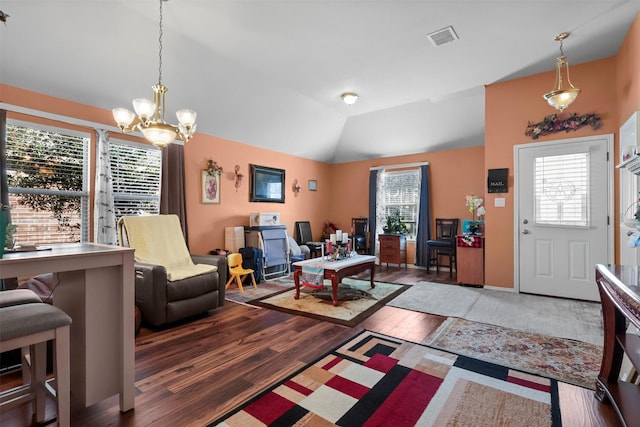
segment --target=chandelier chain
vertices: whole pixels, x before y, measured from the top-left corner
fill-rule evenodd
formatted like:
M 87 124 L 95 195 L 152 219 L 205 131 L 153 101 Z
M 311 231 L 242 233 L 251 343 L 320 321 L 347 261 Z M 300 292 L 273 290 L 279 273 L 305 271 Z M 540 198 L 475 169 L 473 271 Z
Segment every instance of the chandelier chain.
M 159 8 L 160 12 L 159 27 L 159 66 L 158 73 L 159 71 L 158 83 L 161 84 L 162 82 L 162 47 L 163 49 L 162 40 L 163 33 L 162 20 L 163 17 L 162 12 L 162 4 L 163 0 L 159 1 L 160 5 Z

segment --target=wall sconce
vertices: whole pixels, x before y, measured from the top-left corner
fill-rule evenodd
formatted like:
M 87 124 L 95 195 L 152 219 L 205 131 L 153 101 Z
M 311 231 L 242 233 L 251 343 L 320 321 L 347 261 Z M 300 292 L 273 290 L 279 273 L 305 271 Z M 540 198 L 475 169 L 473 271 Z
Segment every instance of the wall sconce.
M 294 197 L 297 197 L 301 190 L 301 186 L 298 183 L 297 179 L 295 179 L 293 183 L 292 189 L 294 193 Z
M 235 165 L 234 169 L 235 175 L 235 185 L 236 191 L 240 188 L 243 176 L 244 175 L 240 173 L 240 167 L 239 165 Z

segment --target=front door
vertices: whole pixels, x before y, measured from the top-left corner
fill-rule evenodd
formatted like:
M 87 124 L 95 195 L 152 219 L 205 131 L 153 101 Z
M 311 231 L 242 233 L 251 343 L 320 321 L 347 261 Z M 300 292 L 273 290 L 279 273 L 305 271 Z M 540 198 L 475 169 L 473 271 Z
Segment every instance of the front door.
M 612 144 L 612 135 L 570 139 L 544 143 L 520 145 L 515 147 L 516 194 L 516 275 L 516 288 L 521 292 L 595 301 L 599 300 L 594 270 L 596 263 L 608 263 L 612 261 L 612 234 L 609 220 L 612 203 L 612 171 L 608 157 Z

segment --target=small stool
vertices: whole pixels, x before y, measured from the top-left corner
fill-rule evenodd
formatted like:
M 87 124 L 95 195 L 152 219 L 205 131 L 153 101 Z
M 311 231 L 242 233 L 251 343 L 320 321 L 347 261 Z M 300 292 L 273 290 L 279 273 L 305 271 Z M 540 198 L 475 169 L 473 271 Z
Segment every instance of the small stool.
M 63 427 L 70 426 L 70 347 L 69 326 L 72 320 L 66 313 L 56 307 L 42 303 L 28 303 L 0 308 L 0 353 L 29 346 L 31 373 L 31 382 L 0 393 L 0 409 L 4 407 L 12 407 L 30 401 L 34 402 L 35 422 L 44 422 L 45 410 L 45 396 L 48 386 L 45 382 L 46 372 L 46 342 L 54 339 L 54 374 L 56 381 L 55 395 L 57 404 L 58 425 Z

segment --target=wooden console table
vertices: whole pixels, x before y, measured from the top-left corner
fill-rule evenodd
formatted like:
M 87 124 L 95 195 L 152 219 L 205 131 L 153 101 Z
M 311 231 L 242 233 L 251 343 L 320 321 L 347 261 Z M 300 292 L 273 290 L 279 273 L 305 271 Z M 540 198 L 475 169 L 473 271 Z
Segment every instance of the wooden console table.
M 71 397 L 73 402 L 88 406 L 119 393 L 120 410 L 124 412 L 134 408 L 135 378 L 134 321 L 134 249 L 91 243 L 49 245 L 51 250 L 5 254 L 0 260 L 0 279 L 51 273 L 57 273 L 59 281 L 52 293 L 53 304 L 68 314 L 73 319 L 70 327 L 71 361 Z
M 343 277 L 344 278 L 370 269 L 370 282 L 371 288 L 375 288 L 374 280 L 376 256 L 367 255 L 360 255 L 337 261 L 330 261 L 317 258 L 297 262 L 293 263 L 294 269 L 295 299 L 299 299 L 300 293 L 300 277 L 302 273 L 302 269 L 304 265 L 318 266 L 322 265 L 324 269 L 324 278 L 331 280 L 332 288 L 332 301 L 334 306 L 340 305 L 337 296 L 338 286 Z
M 620 370 L 624 353 L 628 357 L 634 367 L 640 369 L 640 337 L 636 334 L 627 332 L 627 321 L 640 329 L 640 279 L 638 266 L 617 266 L 597 264 L 596 269 L 596 279 L 601 297 L 604 329 L 604 350 L 601 369 L 596 382 L 596 397 L 603 402 L 610 402 L 614 407 L 623 425 L 627 427 L 640 426 L 640 386 L 631 383 L 619 381 Z

